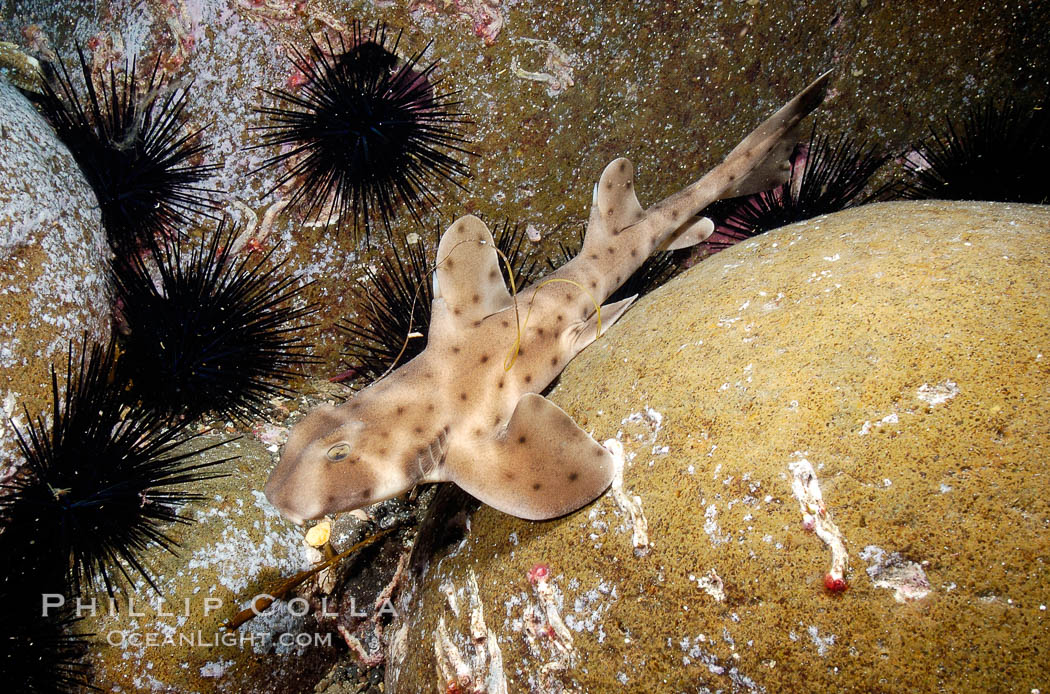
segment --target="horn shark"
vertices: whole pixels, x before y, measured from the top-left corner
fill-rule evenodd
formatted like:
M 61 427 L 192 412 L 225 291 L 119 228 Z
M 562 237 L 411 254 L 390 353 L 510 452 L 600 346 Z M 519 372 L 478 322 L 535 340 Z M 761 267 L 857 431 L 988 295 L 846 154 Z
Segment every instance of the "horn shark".
M 550 519 L 576 510 L 601 495 L 613 480 L 614 457 L 540 392 L 556 378 L 569 361 L 620 318 L 635 297 L 599 307 L 654 251 L 687 247 L 706 239 L 713 229 L 712 221 L 696 215 L 716 199 L 765 190 L 787 179 L 787 159 L 795 143 L 798 123 L 824 101 L 830 72 L 819 77 L 736 146 L 721 164 L 697 181 L 644 211 L 636 198 L 632 163 L 622 158 L 608 164 L 595 187 L 583 248 L 575 258 L 512 297 L 503 282 L 491 233 L 480 219 L 467 215 L 451 225 L 438 244 L 431 326 L 424 352 L 338 406 L 320 405 L 295 426 L 265 487 L 266 498 L 295 523 L 369 505 L 407 491 L 418 483 L 450 481 L 495 509 L 526 519 Z

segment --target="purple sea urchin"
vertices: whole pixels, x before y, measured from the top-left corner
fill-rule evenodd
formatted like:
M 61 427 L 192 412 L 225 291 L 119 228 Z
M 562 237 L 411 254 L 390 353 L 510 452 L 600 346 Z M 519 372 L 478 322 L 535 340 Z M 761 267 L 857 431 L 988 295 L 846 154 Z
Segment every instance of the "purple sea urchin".
M 159 60 L 142 76 L 133 62 L 119 78 L 113 69 L 97 88 L 83 50 L 78 47 L 78 56 L 87 96 L 81 99 L 63 62 L 49 72 L 40 101 L 41 112 L 54 126 L 60 139 L 67 145 L 96 194 L 111 247 L 120 254 L 151 244 L 158 235 L 174 232 L 198 214 L 212 216 L 216 206 L 206 197 L 210 190 L 200 186 L 218 167 L 194 163 L 208 147 L 199 143 L 199 131 L 183 132 L 187 88 L 174 87 L 158 76 Z
M 829 136 L 818 135 L 814 127 L 808 142 L 798 145 L 791 159 L 791 173 L 788 181 L 769 191 L 747 196 L 719 201 L 709 206 L 703 213 L 715 221 L 715 231 L 706 243 L 709 249 L 720 250 L 739 241 L 782 226 L 844 209 L 854 204 L 873 174 L 884 164 L 888 157 L 877 153 L 874 146 L 867 148 L 845 134 L 833 142 Z
M 127 332 L 120 368 L 136 399 L 167 415 L 195 418 L 207 412 L 244 419 L 261 411 L 268 397 L 289 392 L 283 382 L 294 376 L 294 368 L 314 362 L 303 339 L 296 335 L 297 323 L 317 309 L 313 306 L 295 306 L 306 286 L 296 287 L 297 277 L 278 277 L 284 263 L 269 263 L 272 252 L 254 260 L 246 254 L 239 261 L 229 254 L 234 232 L 226 233 L 222 223 L 209 240 L 200 239 L 185 260 L 177 242 L 154 246 L 146 259 L 137 257 L 114 263 L 113 272 L 122 321 Z M 156 269 L 157 281 L 152 277 L 150 260 Z
M 38 416 L 17 432 L 19 447 L 26 464 L 22 476 L 5 486 L 6 493 L 0 501 L 0 516 L 5 521 L 4 546 L 22 542 L 25 552 L 12 551 L 13 557 L 24 556 L 33 567 L 35 585 L 54 591 L 59 581 L 75 593 L 102 584 L 112 596 L 118 573 L 130 584 L 135 573 L 157 588 L 141 555 L 152 545 L 174 552 L 175 544 L 166 532 L 170 522 L 190 522 L 178 513 L 179 505 L 202 497 L 182 489 L 188 483 L 221 476 L 213 467 L 229 459 L 203 463 L 191 462 L 196 454 L 213 446 L 194 451 L 182 445 L 196 437 L 184 437 L 186 423 L 173 423 L 159 413 L 129 401 L 125 388 L 111 379 L 117 368 L 114 343 L 83 349 L 77 361 L 70 346 L 64 394 L 60 393 L 56 371 L 52 368 L 52 423 L 49 427 L 43 415 Z
M 959 127 L 948 117 L 946 132 L 931 129 L 929 139 L 919 143 L 905 159 L 905 178 L 890 190 L 890 197 L 914 199 L 985 200 L 1006 202 L 1047 203 L 1050 199 L 1050 186 L 1045 165 L 1050 155 L 1050 107 L 1027 108 L 1011 101 L 1002 106 L 991 105 L 977 106 L 969 110 Z
M 388 232 L 396 209 L 403 205 L 418 222 L 424 209 L 438 202 L 431 188 L 435 184 L 463 188 L 462 179 L 468 176 L 468 168 L 452 154 L 473 156 L 458 129 L 470 122 L 459 110 L 453 93 L 436 93 L 433 73 L 436 63 L 419 66 L 426 48 L 403 61 L 397 55 L 401 31 L 388 49 L 385 25 L 377 23 L 369 34 L 355 21 L 350 47 L 340 38 L 338 47 L 314 45 L 311 58 L 294 50 L 293 64 L 307 78 L 298 94 L 282 89 L 263 91 L 275 99 L 278 105 L 256 109 L 270 118 L 270 123 L 252 129 L 262 131 L 262 146 L 280 146 L 288 149 L 266 160 L 260 169 L 287 162 L 289 167 L 276 184 L 275 189 L 294 180 L 298 185 L 290 201 L 304 209 L 307 218 L 343 224 L 352 217 L 355 231 L 364 228 L 366 236 L 378 221 Z

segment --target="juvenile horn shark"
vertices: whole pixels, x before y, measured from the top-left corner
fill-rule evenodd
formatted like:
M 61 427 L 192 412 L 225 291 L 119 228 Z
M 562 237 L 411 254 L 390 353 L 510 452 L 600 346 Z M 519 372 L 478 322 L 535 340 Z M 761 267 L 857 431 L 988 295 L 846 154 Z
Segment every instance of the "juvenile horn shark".
M 582 251 L 570 261 L 512 298 L 502 280 L 492 235 L 480 219 L 467 215 L 451 225 L 439 241 L 431 324 L 425 351 L 339 406 L 318 406 L 293 428 L 279 462 L 265 486 L 266 497 L 294 523 L 368 505 L 402 493 L 420 482 L 450 481 L 494 508 L 524 519 L 548 519 L 574 511 L 602 494 L 613 478 L 613 455 L 584 432 L 564 411 L 539 394 L 576 355 L 621 317 L 635 296 L 597 309 L 654 251 L 687 247 L 706 239 L 714 225 L 697 214 L 716 199 L 765 190 L 785 180 L 798 122 L 822 103 L 830 75 L 826 72 L 745 138 L 714 170 L 684 189 L 644 211 L 635 195 L 632 163 L 622 158 L 608 164 L 595 187 Z

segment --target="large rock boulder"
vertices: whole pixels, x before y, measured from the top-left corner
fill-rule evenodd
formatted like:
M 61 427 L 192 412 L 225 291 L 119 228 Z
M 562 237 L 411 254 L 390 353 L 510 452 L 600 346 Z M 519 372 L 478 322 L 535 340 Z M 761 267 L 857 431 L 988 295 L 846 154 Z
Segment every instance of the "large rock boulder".
M 723 251 L 641 300 L 609 333 L 571 363 L 551 397 L 599 440 L 620 439 L 628 457 L 623 488 L 562 519 L 543 523 L 520 521 L 483 506 L 473 517 L 468 537 L 430 556 L 404 594 L 390 647 L 387 691 L 467 691 L 471 681 L 490 691 L 869 691 L 1034 691 L 1046 686 L 1046 659 L 1050 643 L 1050 501 L 1047 494 L 1050 435 L 1050 207 L 928 202 L 876 204 L 790 226 Z M 848 561 L 844 589 L 826 578 L 834 562 Z
M 0 481 L 13 473 L 17 441 L 10 422 L 23 423 L 23 405 L 33 416 L 51 408 L 50 369 L 53 362 L 64 375 L 69 340 L 80 342 L 82 335 L 99 342 L 108 338 L 110 326 L 106 265 L 108 251 L 96 198 L 69 151 L 23 95 L 0 76 Z

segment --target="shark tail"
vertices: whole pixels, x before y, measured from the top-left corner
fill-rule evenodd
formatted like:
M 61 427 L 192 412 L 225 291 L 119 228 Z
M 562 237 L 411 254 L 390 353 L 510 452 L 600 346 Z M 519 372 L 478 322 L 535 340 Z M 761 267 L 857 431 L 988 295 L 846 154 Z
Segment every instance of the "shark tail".
M 724 161 L 696 182 L 644 211 L 638 202 L 633 185 L 633 167 L 627 159 L 617 159 L 606 167 L 594 189 L 591 212 L 584 244 L 585 250 L 607 246 L 612 238 L 630 228 L 631 233 L 649 237 L 648 251 L 685 248 L 705 240 L 713 230 L 713 223 L 699 213 L 715 200 L 768 190 L 785 181 L 790 173 L 789 158 L 799 138 L 800 122 L 823 102 L 831 72 L 824 73 L 753 131 L 731 151 Z

